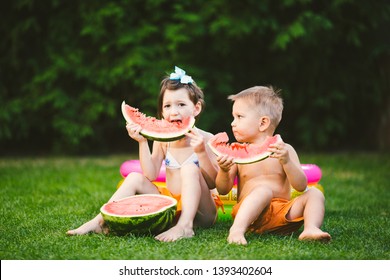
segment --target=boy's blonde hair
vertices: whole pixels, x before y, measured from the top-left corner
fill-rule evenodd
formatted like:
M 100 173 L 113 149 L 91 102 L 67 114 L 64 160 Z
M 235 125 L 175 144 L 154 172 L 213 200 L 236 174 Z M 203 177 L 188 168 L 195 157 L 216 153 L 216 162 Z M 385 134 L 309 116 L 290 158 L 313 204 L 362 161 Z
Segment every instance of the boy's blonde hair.
M 236 94 L 228 96 L 229 100 L 235 101 L 242 98 L 245 99 L 256 107 L 261 115 L 265 115 L 270 118 L 271 124 L 275 129 L 280 122 L 282 117 L 283 105 L 283 101 L 280 95 L 280 89 L 275 89 L 271 86 L 269 87 L 259 86 L 255 86 L 244 90 Z

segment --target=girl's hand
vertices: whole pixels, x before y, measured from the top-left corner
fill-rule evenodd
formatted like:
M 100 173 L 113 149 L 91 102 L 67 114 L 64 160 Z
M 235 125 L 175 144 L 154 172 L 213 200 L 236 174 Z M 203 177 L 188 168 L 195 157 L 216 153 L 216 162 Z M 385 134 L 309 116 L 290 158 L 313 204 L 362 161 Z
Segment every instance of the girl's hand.
M 190 139 L 190 144 L 193 148 L 195 153 L 201 153 L 205 151 L 206 150 L 204 140 L 203 134 L 202 136 L 195 127 L 190 132 L 186 133 L 186 137 L 187 135 Z
M 289 154 L 286 143 L 285 144 L 281 138 L 275 144 L 271 144 L 268 149 L 269 152 L 273 152 L 272 153 L 269 157 L 278 159 L 281 164 L 283 165 L 289 162 L 290 159 Z
M 143 137 L 140 133 L 140 132 L 142 128 L 137 124 L 128 124 L 127 123 L 126 128 L 130 137 L 135 140 L 139 142 L 144 141 L 146 141 L 146 138 Z
M 217 162 L 220 167 L 221 170 L 225 172 L 229 172 L 230 168 L 236 163 L 233 162 L 233 158 L 228 156 L 228 155 L 217 156 Z

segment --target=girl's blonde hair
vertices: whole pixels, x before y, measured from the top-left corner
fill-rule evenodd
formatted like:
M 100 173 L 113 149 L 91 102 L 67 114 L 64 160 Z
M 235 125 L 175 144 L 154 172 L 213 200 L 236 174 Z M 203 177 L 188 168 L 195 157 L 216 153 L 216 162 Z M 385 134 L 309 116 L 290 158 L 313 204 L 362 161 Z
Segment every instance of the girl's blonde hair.
M 183 88 L 187 89 L 188 95 L 189 93 L 189 98 L 193 103 L 195 106 L 199 101 L 201 105 L 201 111 L 203 111 L 205 104 L 204 98 L 204 94 L 200 87 L 195 84 L 197 83 L 193 82 L 189 83 L 185 84 L 186 83 L 181 83 L 180 80 L 172 80 L 168 77 L 167 77 L 162 80 L 160 88 L 160 93 L 158 99 L 158 109 L 157 114 L 159 118 L 162 118 L 163 102 L 164 94 L 166 90 L 177 90 Z M 200 115 L 199 113 L 198 116 Z
M 259 86 L 255 86 L 244 90 L 236 94 L 228 96 L 229 100 L 235 101 L 242 98 L 246 100 L 255 106 L 260 114 L 260 115 L 269 117 L 272 125 L 275 129 L 280 122 L 282 117 L 283 105 L 283 101 L 280 95 L 280 89 L 275 89 L 271 86 L 269 87 Z

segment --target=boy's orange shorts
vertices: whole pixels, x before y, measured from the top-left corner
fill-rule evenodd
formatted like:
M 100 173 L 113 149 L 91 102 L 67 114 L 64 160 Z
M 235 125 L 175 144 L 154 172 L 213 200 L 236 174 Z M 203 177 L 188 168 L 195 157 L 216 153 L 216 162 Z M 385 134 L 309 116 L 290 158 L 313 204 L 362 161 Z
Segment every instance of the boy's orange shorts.
M 295 199 L 289 200 L 284 199 L 280 198 L 273 198 L 270 204 L 250 226 L 248 230 L 259 234 L 266 233 L 270 233 L 284 235 L 288 235 L 298 230 L 303 224 L 303 217 L 300 217 L 293 220 L 288 220 L 286 216 L 288 212 L 291 208 L 293 204 Z M 240 207 L 242 201 L 235 205 L 232 210 L 232 215 L 234 219 Z

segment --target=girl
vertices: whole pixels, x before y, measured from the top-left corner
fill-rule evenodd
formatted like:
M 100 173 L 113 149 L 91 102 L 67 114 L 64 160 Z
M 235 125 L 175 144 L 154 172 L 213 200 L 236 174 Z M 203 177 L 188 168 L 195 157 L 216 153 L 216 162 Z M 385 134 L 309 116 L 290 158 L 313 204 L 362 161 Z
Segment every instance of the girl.
M 183 138 L 173 142 L 162 142 L 154 141 L 151 153 L 147 139 L 140 134 L 141 126 L 134 124 L 128 124 L 126 128 L 130 137 L 139 143 L 139 156 L 143 174 L 137 173 L 130 173 L 126 178 L 120 188 L 114 193 L 109 202 L 137 194 L 162 194 L 172 196 L 178 200 L 178 221 L 173 227 L 155 237 L 158 240 L 165 242 L 175 241 L 182 238 L 191 237 L 195 234 L 193 230 L 194 225 L 206 227 L 213 225 L 217 216 L 218 197 L 214 194 L 215 190 L 215 179 L 219 168 L 215 157 L 205 143 L 214 135 L 195 127 Z M 175 72 L 161 82 L 161 88 L 158 103 L 158 116 L 172 122 L 178 122 L 190 116 L 197 118 L 204 107 L 204 98 L 202 90 L 197 86 L 190 76 L 185 75 L 183 70 L 176 67 Z M 79 235 L 94 232 L 98 233 L 102 232 L 104 222 L 102 217 L 100 213 L 96 217 L 76 229 L 67 231 L 68 235 Z M 158 187 L 152 183 L 157 177 L 164 159 L 166 166 L 166 182 L 167 188 Z

